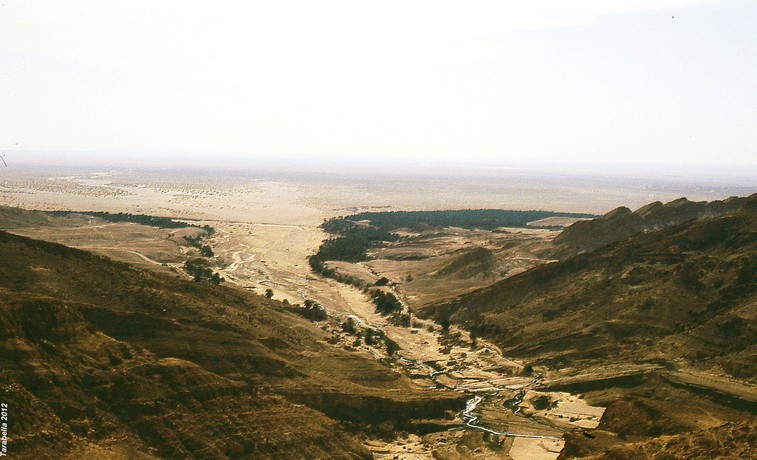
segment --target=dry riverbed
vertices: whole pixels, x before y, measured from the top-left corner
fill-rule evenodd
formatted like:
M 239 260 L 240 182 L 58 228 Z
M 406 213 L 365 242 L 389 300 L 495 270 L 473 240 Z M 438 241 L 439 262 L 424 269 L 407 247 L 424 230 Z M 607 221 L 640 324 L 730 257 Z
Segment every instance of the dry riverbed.
M 386 358 L 384 350 L 362 344 L 354 346 L 355 337 L 341 330 L 341 324 L 351 318 L 364 327 L 379 329 L 400 345 L 399 359 L 395 359 L 392 366 L 410 376 L 419 386 L 452 389 L 483 398 L 485 402 L 475 411 L 480 415 L 477 425 L 507 434 L 491 435 L 484 432 L 471 438 L 465 434 L 478 429 L 465 426 L 458 413 L 447 423 L 449 429 L 423 436 L 401 435 L 394 440 L 368 439 L 365 444 L 380 458 L 432 458 L 433 453 L 443 458 L 461 443 L 466 444 L 473 458 L 495 458 L 508 452 L 513 459 L 555 459 L 563 445 L 562 431 L 576 427 L 592 428 L 597 425 L 603 409 L 590 406 L 574 395 L 566 393 L 539 393 L 540 379 L 522 375 L 524 363 L 508 359 L 492 344 L 479 339 L 474 347 L 467 332 L 452 327 L 448 333 L 432 322 L 415 318 L 413 327 L 397 327 L 377 313 L 368 296 L 356 288 L 313 274 L 304 258 L 315 250 L 325 236 L 316 226 L 255 224 L 209 221 L 217 230 L 211 241 L 218 257 L 227 266 L 220 272 L 231 282 L 262 293 L 266 289 L 272 289 L 275 298 L 301 304 L 307 298 L 323 304 L 334 318 L 330 323 L 332 332 L 337 339 L 335 345 L 380 358 Z M 504 403 L 522 391 L 526 392 L 520 413 L 516 414 Z M 548 397 L 552 407 L 548 410 L 535 410 L 529 402 L 542 395 Z M 522 438 L 518 435 L 546 437 L 542 438 Z

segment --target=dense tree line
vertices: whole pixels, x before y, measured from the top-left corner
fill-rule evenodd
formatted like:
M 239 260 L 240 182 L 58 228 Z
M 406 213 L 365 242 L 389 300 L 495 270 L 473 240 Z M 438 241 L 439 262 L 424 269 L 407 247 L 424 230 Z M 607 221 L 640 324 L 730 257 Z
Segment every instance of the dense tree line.
M 354 276 L 341 274 L 333 268 L 327 268 L 324 262 L 314 256 L 310 256 L 308 259 L 310 265 L 314 272 L 321 274 L 323 276 L 334 279 L 339 282 L 357 287 L 357 288 L 361 289 L 365 288 L 365 284 L 363 280 L 358 277 Z
M 487 209 L 475 210 L 366 212 L 325 220 L 321 226 L 325 231 L 335 236 L 324 241 L 319 248 L 317 253 L 309 257 L 310 266 L 316 272 L 328 277 L 339 278 L 337 271 L 325 267 L 325 261 L 334 260 L 350 262 L 360 262 L 368 259 L 367 250 L 383 242 L 397 241 L 400 237 L 391 231 L 400 228 L 410 228 L 415 229 L 448 227 L 475 228 L 492 230 L 501 227 L 526 227 L 529 222 L 551 217 L 575 217 L 586 218 L 597 217 L 591 214 L 544 211 L 522 211 Z M 341 281 L 360 286 L 359 280 L 345 279 Z M 364 225 L 363 220 L 369 220 L 371 225 Z
M 347 227 L 350 222 L 369 220 L 372 226 L 383 229 L 387 231 L 400 228 L 420 229 L 428 227 L 440 228 L 447 227 L 457 227 L 469 229 L 477 228 L 491 230 L 501 227 L 526 227 L 527 223 L 550 217 L 565 217 L 592 218 L 598 216 L 582 213 L 570 213 L 534 210 L 526 211 L 487 209 L 478 209 L 474 210 L 418 211 L 365 212 L 331 220 L 324 223 L 323 229 L 339 229 Z
M 141 214 L 121 213 L 97 212 L 92 212 L 78 213 L 71 211 L 51 211 L 50 214 L 60 216 L 64 216 L 72 214 L 83 214 L 99 218 L 108 222 L 131 222 L 154 227 L 165 228 L 184 228 L 191 227 L 202 228 L 209 236 L 216 231 L 208 225 L 201 226 L 182 221 L 175 220 L 174 218 L 167 217 L 153 216 Z
M 332 219 L 325 222 L 321 227 L 339 236 L 325 240 L 319 248 L 317 253 L 308 258 L 309 264 L 315 272 L 361 288 L 363 282 L 356 278 L 339 275 L 336 271 L 325 266 L 325 262 L 329 260 L 335 260 L 351 262 L 363 261 L 368 259 L 367 250 L 386 241 L 397 241 L 399 236 L 385 229 L 368 226 L 360 226 L 350 223 L 343 225 L 345 221 L 341 219 Z M 336 220 L 341 223 L 333 224 Z
M 343 235 L 348 232 L 352 229 L 356 227 L 355 222 L 346 219 L 342 217 L 336 217 L 338 218 L 327 219 L 326 218 L 321 226 L 321 228 L 325 231 L 331 234 L 338 234 Z
M 323 242 L 316 256 L 322 260 L 339 260 L 351 262 L 357 262 L 367 260 L 367 250 L 383 242 L 396 241 L 400 238 L 398 235 L 392 233 L 385 229 L 371 226 L 355 226 L 346 230 L 338 237 L 329 239 Z

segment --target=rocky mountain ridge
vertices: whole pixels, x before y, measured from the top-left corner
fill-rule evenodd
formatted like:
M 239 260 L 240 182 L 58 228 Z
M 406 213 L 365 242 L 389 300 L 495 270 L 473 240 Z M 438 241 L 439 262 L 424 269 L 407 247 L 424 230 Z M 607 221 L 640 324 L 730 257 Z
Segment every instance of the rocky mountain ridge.
M 695 202 L 680 198 L 664 204 L 658 201 L 646 205 L 634 211 L 626 207 L 619 207 L 596 219 L 579 221 L 568 227 L 553 240 L 554 248 L 551 253 L 558 258 L 562 259 L 568 256 L 590 251 L 604 245 L 630 237 L 637 234 L 659 230 L 693 220 L 716 217 L 736 210 L 745 204 L 747 200 L 754 199 L 755 195 L 749 198 L 739 197 L 731 197 L 724 200 L 708 202 Z

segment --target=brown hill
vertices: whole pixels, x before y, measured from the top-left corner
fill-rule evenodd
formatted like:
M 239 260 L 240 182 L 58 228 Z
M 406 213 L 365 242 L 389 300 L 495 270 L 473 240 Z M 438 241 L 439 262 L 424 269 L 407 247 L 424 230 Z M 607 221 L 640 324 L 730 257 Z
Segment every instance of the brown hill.
M 543 390 L 581 393 L 591 404 L 608 406 L 596 431 L 579 430 L 568 436 L 562 458 L 677 458 L 683 453 L 712 458 L 732 448 L 731 459 L 754 450 L 754 440 L 744 441 L 738 433 L 754 429 L 754 416 L 757 412 L 757 392 L 754 388 L 757 366 L 757 197 L 751 196 L 737 211 L 714 218 L 695 220 L 653 232 L 641 233 L 590 252 L 535 268 L 425 311 L 430 315 L 466 326 L 500 345 L 505 355 L 521 357 L 551 374 Z M 639 220 L 639 215 L 621 210 L 609 219 Z M 725 445 L 712 444 L 722 436 Z
M 586 254 L 538 267 L 462 297 L 441 307 L 436 314 L 481 330 L 496 338 L 507 352 L 519 356 L 537 356 L 556 365 L 583 359 L 637 360 L 652 356 L 672 361 L 682 359 L 704 366 L 719 365 L 737 377 L 753 377 L 757 371 L 755 362 L 756 314 L 755 271 L 757 267 L 757 197 L 752 197 L 740 210 L 722 217 L 693 222 L 651 233 L 642 234 Z
M 496 264 L 496 260 L 493 252 L 489 249 L 480 246 L 467 250 L 463 250 L 461 254 L 457 256 L 436 273 L 436 277 L 442 277 L 464 279 L 475 277 L 489 277 L 494 276 L 494 269 Z
M 4 402 L 11 403 L 10 448 L 18 458 L 93 457 L 312 458 L 316 457 L 367 458 L 371 455 L 336 419 L 364 426 L 387 421 L 399 426 L 412 417 L 434 417 L 461 405 L 461 395 L 421 390 L 373 359 L 332 347 L 325 342 L 327 334 L 299 316 L 285 312 L 278 303 L 232 288 L 184 281 L 143 271 L 84 251 L 0 232 L 0 376 Z
M 745 203 L 747 198 L 732 197 L 725 200 L 708 202 L 694 202 L 682 198 L 663 204 L 659 201 L 648 204 L 633 212 L 625 207 L 620 207 L 597 219 L 576 222 L 567 228 L 553 240 L 554 247 L 551 252 L 555 256 L 562 259 L 568 256 L 589 251 L 607 244 L 624 239 L 639 233 L 653 231 L 698 219 L 714 217 L 735 211 Z
M 505 355 L 520 357 L 549 374 L 543 390 L 581 393 L 591 404 L 607 406 L 597 430 L 579 430 L 567 436 L 563 457 L 628 458 L 676 458 L 683 453 L 712 458 L 721 455 L 737 456 L 754 450 L 754 440 L 743 440 L 738 433 L 754 429 L 754 416 L 757 412 L 757 392 L 754 387 L 757 370 L 757 225 L 757 196 L 751 196 L 736 211 L 714 218 L 696 219 L 657 231 L 641 232 L 589 252 L 535 268 L 421 312 L 464 325 L 500 345 Z M 622 208 L 604 220 L 637 222 L 659 205 L 653 205 L 636 214 Z M 722 437 L 724 444 L 712 444 Z
M 717 427 L 655 439 L 628 443 L 613 442 L 612 435 L 603 440 L 601 435 L 595 435 L 594 439 L 590 439 L 580 433 L 571 434 L 566 441 L 566 447 L 561 453 L 559 460 L 565 460 L 577 457 L 600 460 L 635 460 L 658 459 L 703 459 L 710 458 L 739 460 L 757 457 L 757 420 L 726 423 Z

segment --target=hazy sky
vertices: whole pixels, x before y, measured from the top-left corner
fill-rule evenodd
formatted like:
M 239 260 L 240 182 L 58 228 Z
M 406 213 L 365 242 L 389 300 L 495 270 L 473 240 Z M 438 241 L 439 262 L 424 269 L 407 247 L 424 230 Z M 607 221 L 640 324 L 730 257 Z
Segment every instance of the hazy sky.
M 138 152 L 232 154 L 249 158 L 391 160 L 502 165 L 533 160 L 570 162 L 719 163 L 757 166 L 757 2 L 751 1 L 662 0 L 448 1 L 132 1 L 67 1 L 1 0 L 0 5 L 0 148 L 18 157 L 33 149 L 102 152 Z

